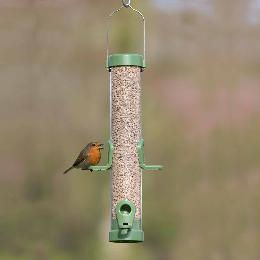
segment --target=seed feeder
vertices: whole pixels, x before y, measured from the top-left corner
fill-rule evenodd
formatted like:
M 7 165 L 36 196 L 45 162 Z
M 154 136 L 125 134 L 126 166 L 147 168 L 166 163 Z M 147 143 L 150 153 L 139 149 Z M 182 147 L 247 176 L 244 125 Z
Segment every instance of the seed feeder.
M 144 159 L 144 139 L 142 138 L 141 119 L 141 91 L 140 76 L 145 67 L 145 19 L 142 13 L 131 6 L 131 0 L 126 1 L 122 0 L 123 5 L 120 8 L 113 11 L 109 16 L 109 22 L 113 15 L 120 11 L 121 9 L 126 8 L 130 11 L 137 13 L 142 18 L 144 36 L 143 51 L 143 55 L 132 53 L 109 54 L 109 28 L 107 32 L 107 66 L 110 76 L 110 139 L 108 142 L 108 161 L 107 165 L 101 166 L 93 166 L 89 168 L 93 171 L 106 171 L 111 169 L 111 228 L 109 234 L 109 242 L 122 242 L 127 243 L 144 241 L 144 233 L 142 229 L 142 170 L 162 170 L 162 165 L 146 165 Z

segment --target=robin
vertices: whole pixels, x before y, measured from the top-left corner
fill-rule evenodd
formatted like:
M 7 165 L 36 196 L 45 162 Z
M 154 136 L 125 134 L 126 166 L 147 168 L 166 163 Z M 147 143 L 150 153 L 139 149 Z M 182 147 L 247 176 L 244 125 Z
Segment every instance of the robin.
M 67 169 L 64 173 L 65 174 L 74 168 L 78 168 L 86 170 L 88 170 L 89 166 L 93 166 L 98 164 L 101 158 L 101 151 L 99 150 L 103 149 L 103 144 L 96 142 L 90 142 L 80 153 L 75 161 L 71 167 Z

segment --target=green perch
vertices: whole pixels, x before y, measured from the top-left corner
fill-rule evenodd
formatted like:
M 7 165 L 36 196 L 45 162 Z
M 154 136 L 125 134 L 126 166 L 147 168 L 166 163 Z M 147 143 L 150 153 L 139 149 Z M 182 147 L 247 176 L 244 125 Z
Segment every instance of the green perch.
M 146 165 L 144 161 L 144 139 L 141 139 L 137 146 L 138 155 L 139 161 L 139 165 L 141 169 L 146 170 L 162 170 L 164 166 L 160 165 Z M 100 165 L 95 166 L 91 166 L 87 169 L 98 172 L 99 171 L 106 171 L 110 169 L 111 169 L 112 165 L 113 156 L 114 148 L 113 144 L 111 140 L 109 140 L 108 143 L 108 162 L 107 164 L 102 166 Z

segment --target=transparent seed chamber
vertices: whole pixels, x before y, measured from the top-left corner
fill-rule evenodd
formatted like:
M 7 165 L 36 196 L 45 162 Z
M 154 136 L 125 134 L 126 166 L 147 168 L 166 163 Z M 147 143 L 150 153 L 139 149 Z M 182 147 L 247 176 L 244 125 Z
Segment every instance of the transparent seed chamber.
M 138 242 L 143 240 L 142 221 L 142 170 L 139 165 L 137 146 L 141 138 L 141 91 L 140 78 L 141 68 L 137 66 L 118 66 L 110 69 L 110 83 L 111 105 L 111 134 L 114 150 L 111 177 L 111 223 L 110 240 L 118 237 L 123 239 L 129 237 L 128 241 Z M 118 215 L 122 215 L 122 223 L 118 223 Z M 129 221 L 124 218 L 129 216 L 131 213 L 133 219 Z M 120 204 L 120 208 L 116 207 Z

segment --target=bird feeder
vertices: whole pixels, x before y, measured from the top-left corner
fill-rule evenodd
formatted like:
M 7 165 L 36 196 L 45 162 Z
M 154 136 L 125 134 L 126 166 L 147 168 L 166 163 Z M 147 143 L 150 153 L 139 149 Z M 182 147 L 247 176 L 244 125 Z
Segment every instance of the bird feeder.
M 145 67 L 145 19 L 142 13 L 132 7 L 130 1 L 122 1 L 123 5 L 120 8 L 113 11 L 109 16 L 110 18 L 122 9 L 125 8 L 138 14 L 141 18 L 143 25 L 144 35 L 143 54 L 129 53 L 119 53 L 109 54 L 109 28 L 107 32 L 107 66 L 110 76 L 110 139 L 108 142 L 109 151 L 108 152 L 108 161 L 107 165 L 101 166 L 92 166 L 88 168 L 94 171 L 102 171 L 111 170 L 111 226 L 109 234 L 109 242 L 123 242 L 127 243 L 144 241 L 144 233 L 142 227 L 142 170 L 161 170 L 163 166 L 157 165 L 146 165 L 144 159 L 144 140 L 142 136 L 141 117 L 141 82 L 140 84 L 141 74 Z

